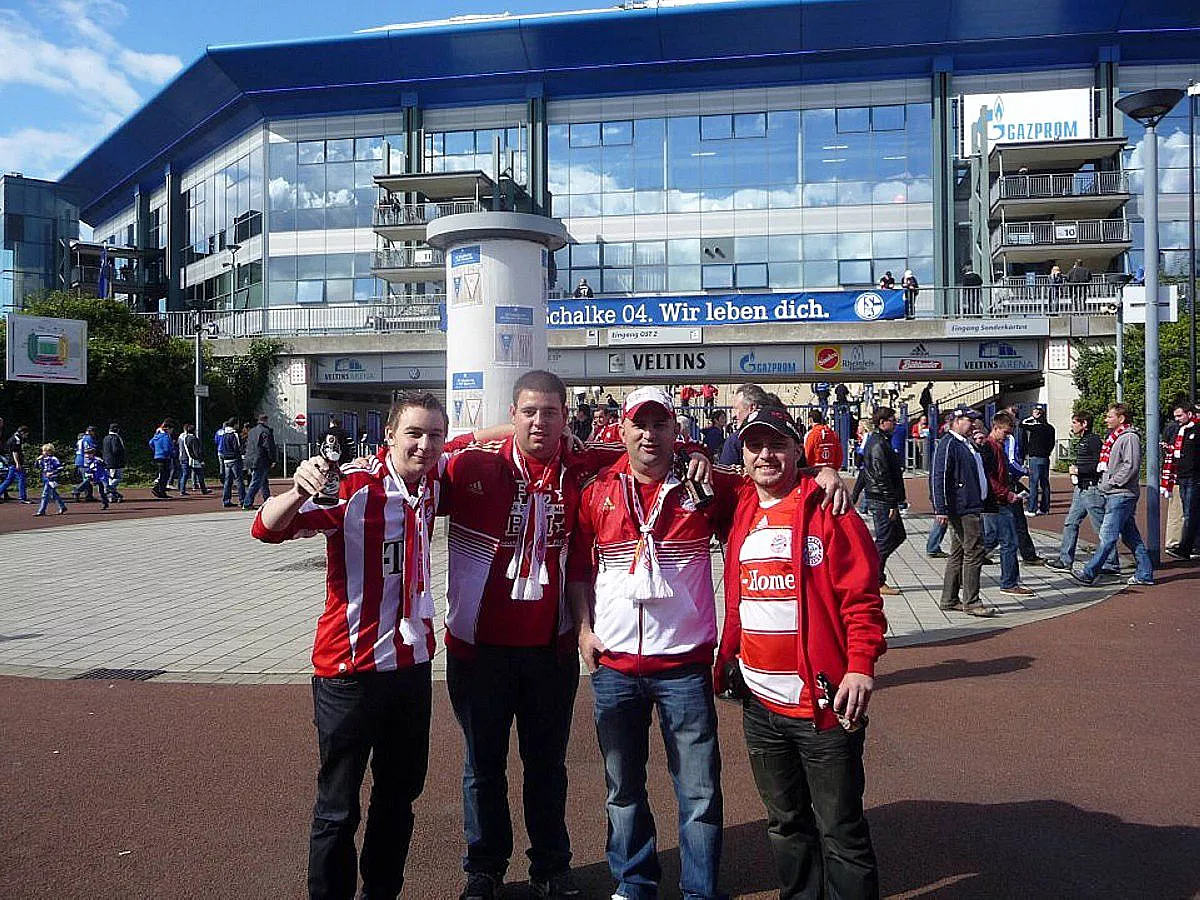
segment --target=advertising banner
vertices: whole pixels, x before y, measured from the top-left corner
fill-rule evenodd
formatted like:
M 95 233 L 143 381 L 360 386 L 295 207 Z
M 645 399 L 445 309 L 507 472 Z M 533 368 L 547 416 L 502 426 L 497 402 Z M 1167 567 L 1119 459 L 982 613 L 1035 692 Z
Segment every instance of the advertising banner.
M 716 295 L 711 294 L 679 295 L 644 298 L 602 298 L 590 300 L 562 299 L 548 301 L 548 326 L 553 329 L 634 326 L 711 326 L 737 324 L 820 322 L 859 322 L 904 318 L 903 292 L 899 290 L 869 290 L 865 291 L 842 291 Z
M 1008 144 L 1083 139 L 1092 137 L 1092 93 L 1089 87 L 1030 92 L 966 95 L 961 99 L 965 126 L 959 131 L 963 136 L 963 156 L 969 155 L 968 141 L 972 126 L 978 119 L 982 108 L 986 108 L 988 152 L 997 144 Z
M 87 384 L 87 321 L 22 315 L 11 313 L 6 316 L 7 335 L 6 378 L 13 381 L 74 384 Z

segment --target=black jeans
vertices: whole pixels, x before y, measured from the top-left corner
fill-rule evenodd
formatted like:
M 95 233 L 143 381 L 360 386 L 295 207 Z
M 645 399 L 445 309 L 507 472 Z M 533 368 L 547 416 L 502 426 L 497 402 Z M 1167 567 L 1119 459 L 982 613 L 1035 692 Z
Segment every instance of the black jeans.
M 152 488 L 152 493 L 159 495 L 164 495 L 166 486 L 170 483 L 171 479 L 172 460 L 168 458 L 154 460 L 158 470 L 157 478 Z
M 768 835 L 779 879 L 781 900 L 835 898 L 878 898 L 879 892 L 877 864 L 863 807 L 865 776 L 862 762 L 865 730 L 850 733 L 839 727 L 818 732 L 811 721 L 778 715 L 753 698 L 743 702 L 743 725 L 752 773 L 768 817 Z
M 467 845 L 464 871 L 504 876 L 514 847 L 508 796 L 507 762 L 511 728 L 515 718 L 523 775 L 523 803 L 525 823 L 530 842 L 530 877 L 545 878 L 568 870 L 572 856 L 565 818 L 567 780 L 566 753 L 579 674 L 577 655 L 561 655 L 552 647 L 477 647 L 472 661 L 450 653 L 447 660 L 447 685 L 453 709 L 464 734 L 466 749 L 463 782 L 464 828 Z
M 881 585 L 886 583 L 886 563 L 891 554 L 903 543 L 907 536 L 905 527 L 896 504 L 868 499 L 867 506 L 871 514 L 875 532 L 874 541 L 879 557 L 879 580 Z
M 314 719 L 318 734 L 321 763 L 310 838 L 308 884 L 310 900 L 353 900 L 357 881 L 354 836 L 361 817 L 360 790 L 369 760 L 373 779 L 360 862 L 363 900 L 396 899 L 403 884 L 403 872 L 413 829 L 412 805 L 424 787 L 427 767 L 431 705 L 431 665 L 427 663 L 391 672 L 366 673 L 346 678 L 313 677 Z

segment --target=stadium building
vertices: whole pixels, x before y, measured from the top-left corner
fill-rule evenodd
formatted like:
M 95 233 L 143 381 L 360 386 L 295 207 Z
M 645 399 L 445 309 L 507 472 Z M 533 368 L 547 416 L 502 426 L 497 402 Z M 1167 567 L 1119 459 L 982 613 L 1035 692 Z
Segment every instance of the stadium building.
M 832 0 L 825 2 L 633 2 L 618 8 L 527 16 L 497 15 L 388 26 L 317 40 L 211 48 L 62 177 L 97 241 L 66 248 L 69 285 L 85 291 L 99 278 L 95 254 L 126 260 L 128 287 L 104 285 L 185 335 L 199 317 L 217 322 L 222 353 L 257 335 L 286 336 L 293 355 L 280 373 L 276 402 L 282 420 L 315 422 L 328 410 L 352 414 L 352 430 L 374 431 L 391 389 L 445 382 L 444 337 L 437 326 L 447 290 L 444 260 L 421 239 L 430 219 L 469 209 L 523 209 L 562 218 L 571 242 L 552 256 L 550 313 L 552 365 L 573 383 L 988 379 L 975 400 L 1006 390 L 1047 402 L 1065 434 L 1074 346 L 1113 340 L 1118 294 L 1142 260 L 1142 129 L 1114 109 L 1115 99 L 1134 91 L 1200 81 L 1200 8 L 1185 0 L 1033 2 Z M 1185 99 L 1160 126 L 1161 269 L 1169 275 L 1187 273 L 1188 103 Z M 900 300 L 874 289 L 889 272 L 899 287 L 906 271 L 920 284 Z M 582 278 L 595 294 L 591 301 L 570 297 Z M 1055 266 L 1084 273 L 1062 288 Z

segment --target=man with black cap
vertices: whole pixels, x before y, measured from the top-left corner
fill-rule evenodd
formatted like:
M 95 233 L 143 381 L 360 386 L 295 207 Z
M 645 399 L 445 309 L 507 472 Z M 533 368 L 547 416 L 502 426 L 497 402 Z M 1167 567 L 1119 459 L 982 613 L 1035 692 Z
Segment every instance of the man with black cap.
M 982 459 L 968 438 L 974 421 L 981 417 L 971 407 L 959 407 L 952 411 L 946 433 L 937 441 L 930 469 L 930 489 L 936 521 L 948 525 L 952 535 L 950 554 L 947 558 L 940 607 L 944 610 L 961 610 L 973 616 L 988 617 L 996 615 L 997 609 L 980 600 L 980 575 L 985 554 L 983 542 L 982 521 L 983 503 L 988 494 L 988 483 Z
M 714 679 L 717 691 L 727 687 L 743 702 L 743 726 L 754 780 L 766 807 L 768 836 L 775 861 L 781 897 L 879 897 L 876 860 L 863 807 L 865 713 L 873 690 L 874 663 L 885 650 L 886 623 L 879 588 L 879 559 L 863 521 L 856 515 L 838 516 L 821 507 L 821 492 L 811 480 L 798 477 L 801 437 L 783 406 L 764 406 L 753 412 L 742 425 L 746 478 L 739 487 L 724 569 L 725 623 Z

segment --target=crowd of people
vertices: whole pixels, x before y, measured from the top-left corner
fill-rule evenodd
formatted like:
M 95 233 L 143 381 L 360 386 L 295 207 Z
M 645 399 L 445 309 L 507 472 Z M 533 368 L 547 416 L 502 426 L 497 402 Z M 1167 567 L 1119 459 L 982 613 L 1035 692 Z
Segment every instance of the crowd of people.
M 448 692 L 465 743 L 463 899 L 496 898 L 514 852 L 506 755 L 514 723 L 524 769 L 521 799 L 529 839 L 530 887 L 535 897 L 576 897 L 566 806 L 566 754 L 582 654 L 595 696 L 593 717 L 607 784 L 608 862 L 619 898 L 656 897 L 662 875 L 646 788 L 651 718 L 657 716 L 679 808 L 682 894 L 717 898 L 723 821 L 715 697 L 720 693 L 739 700 L 753 775 L 766 805 L 767 828 L 784 896 L 878 896 L 877 868 L 863 809 L 863 745 L 875 663 L 885 648 L 878 556 L 863 520 L 849 510 L 850 496 L 833 468 L 803 468 L 804 435 L 779 398 L 749 384 L 734 394 L 739 468 L 711 467 L 703 444 L 680 438 L 674 397 L 655 387 L 629 392 L 615 412 L 617 442 L 572 442 L 566 388 L 552 372 L 524 373 L 514 388 L 509 424 L 446 441 L 446 411 L 430 394 L 400 394 L 389 416 L 386 447 L 341 469 L 337 503 L 316 503 L 332 469 L 320 456 L 299 464 L 291 488 L 264 503 L 252 527 L 254 538 L 271 543 L 322 532 L 328 541 L 327 594 L 314 645 L 314 712 L 321 763 L 310 839 L 309 892 L 313 898 L 353 898 L 360 873 L 363 897 L 397 896 L 427 764 L 434 609 L 429 541 L 435 515 L 449 516 L 446 631 Z M 714 536 L 726 544 L 725 621 L 720 646 L 709 552 Z M 356 854 L 359 794 L 368 759 L 374 775 L 361 852 Z M 821 609 L 806 628 L 797 627 L 801 609 Z

